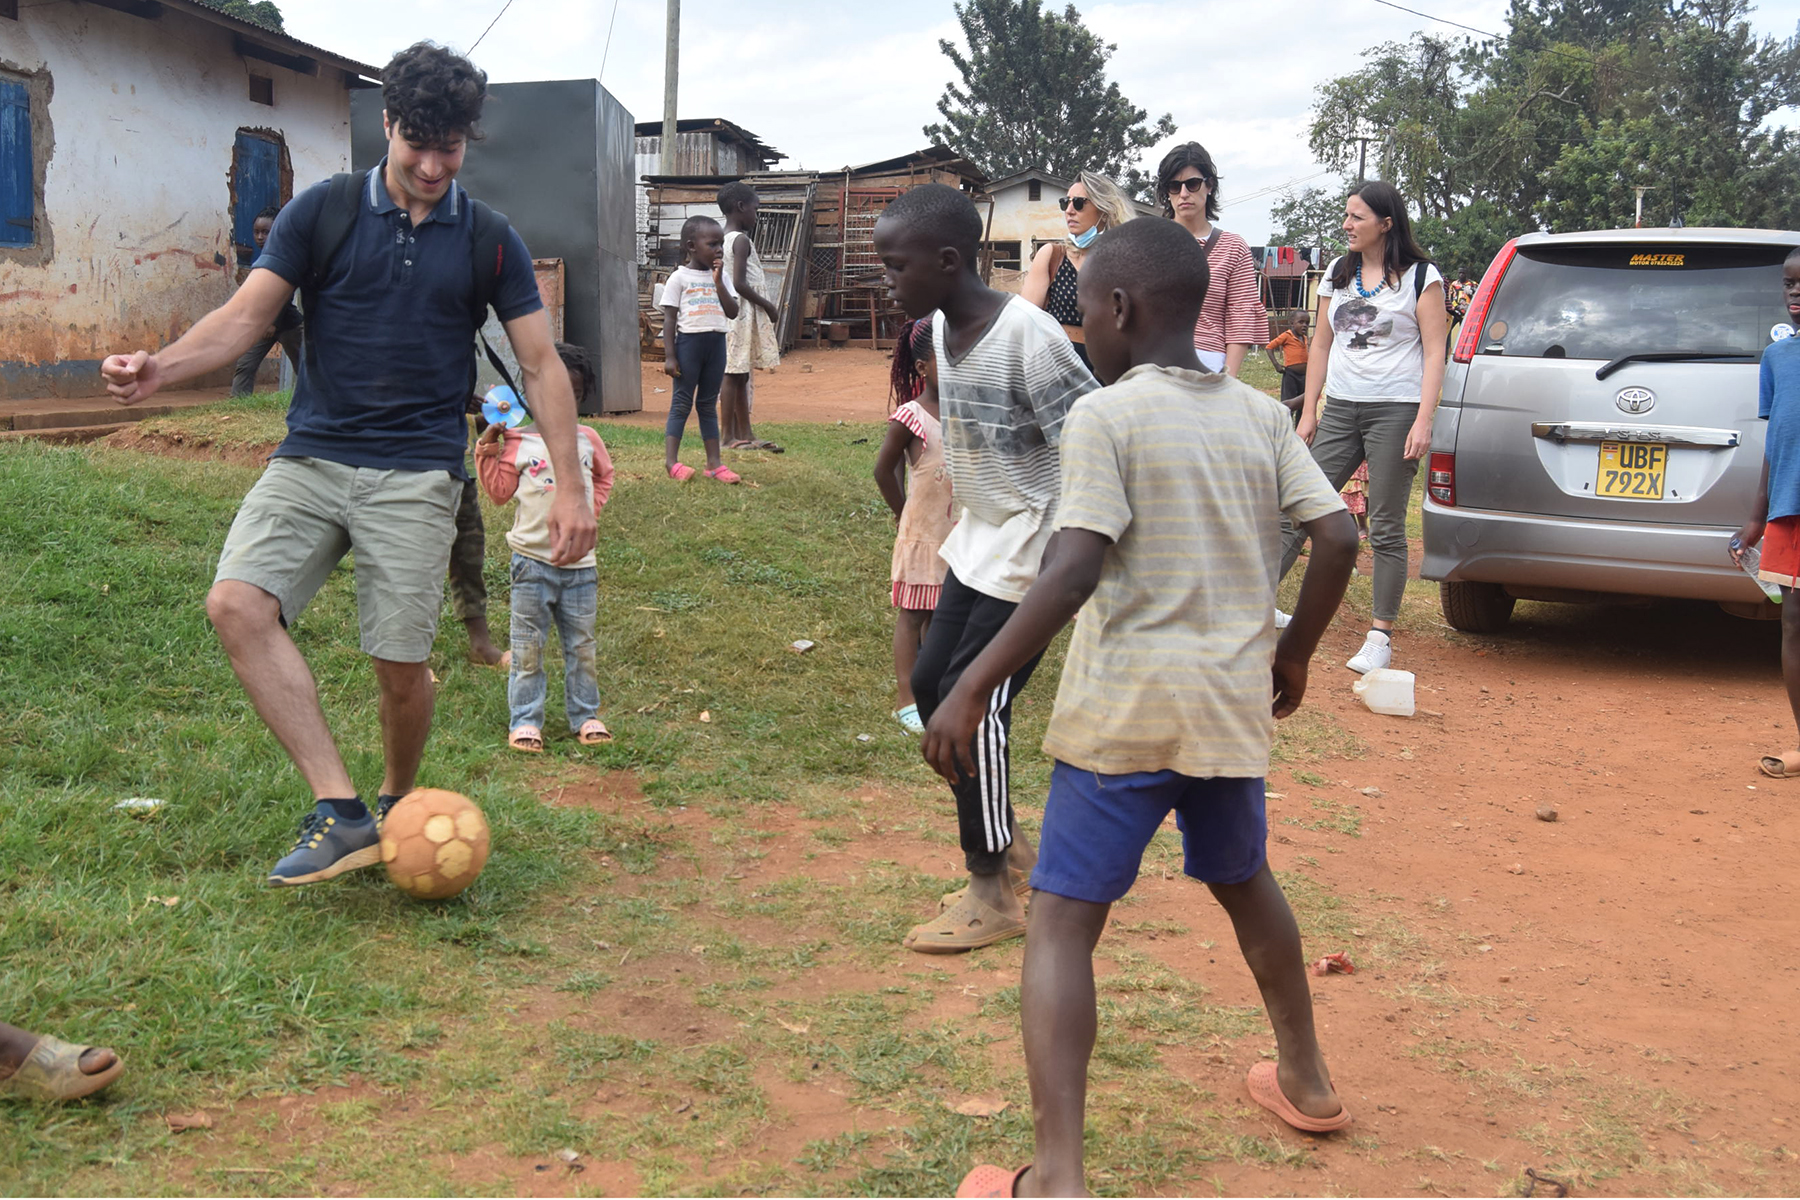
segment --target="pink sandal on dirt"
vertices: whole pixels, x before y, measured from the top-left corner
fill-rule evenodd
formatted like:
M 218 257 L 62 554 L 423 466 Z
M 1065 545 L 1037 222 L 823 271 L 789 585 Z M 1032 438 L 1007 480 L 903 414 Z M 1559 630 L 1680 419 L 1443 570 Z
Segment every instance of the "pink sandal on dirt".
M 683 463 L 679 462 L 668 468 L 668 475 L 677 482 L 685 482 L 693 477 L 695 469 Z
M 585 721 L 577 732 L 578 741 L 584 745 L 594 745 L 612 741 L 613 737 L 603 722 L 595 718 Z
M 1325 1118 L 1312 1117 L 1302 1113 L 1285 1095 L 1279 1086 L 1276 1063 L 1264 1061 L 1253 1065 L 1246 1077 L 1246 1085 L 1252 1099 L 1296 1130 L 1311 1133 L 1329 1133 L 1350 1125 L 1352 1117 L 1344 1106 L 1333 1116 Z
M 707 477 L 719 482 L 730 484 L 735 484 L 741 482 L 741 476 L 727 467 L 722 465 L 716 468 L 707 469 L 704 473 Z
M 1011 1171 L 989 1164 L 983 1164 L 976 1167 L 965 1176 L 955 1193 L 958 1198 L 982 1198 L 986 1200 L 1014 1197 L 1018 1180 L 1030 1169 L 1030 1164 Z
M 542 732 L 538 727 L 530 725 L 522 725 L 509 732 L 508 745 L 515 750 L 530 753 L 541 753 L 544 748 Z

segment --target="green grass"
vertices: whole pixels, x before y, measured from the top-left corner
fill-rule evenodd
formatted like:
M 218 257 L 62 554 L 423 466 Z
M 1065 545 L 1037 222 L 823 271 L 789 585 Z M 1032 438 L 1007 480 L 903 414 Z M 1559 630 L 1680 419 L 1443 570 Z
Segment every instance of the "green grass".
M 876 445 L 869 426 L 780 426 L 785 457 L 744 456 L 745 487 L 673 486 L 660 475 L 660 431 L 600 422 L 620 475 L 599 523 L 601 691 L 615 743 L 582 749 L 551 718 L 548 753 L 534 760 L 505 752 L 504 677 L 466 664 L 462 631 L 446 616 L 432 660 L 443 681 L 422 783 L 469 793 L 490 816 L 496 850 L 478 884 L 456 901 L 417 905 L 368 871 L 319 888 L 271 892 L 260 881 L 308 804 L 304 788 L 238 688 L 200 608 L 221 540 L 255 470 L 98 448 L 0 445 L 0 530 L 9 550 L 0 604 L 0 1020 L 122 1050 L 128 1074 L 100 1099 L 51 1110 L 0 1100 L 0 1194 L 508 1193 L 547 1185 L 571 1192 L 945 1195 L 974 1160 L 1022 1161 L 1031 1148 L 1030 1112 L 1018 1040 L 1017 941 L 949 963 L 903 956 L 894 943 L 952 881 L 912 866 L 921 847 L 955 857 L 941 787 L 891 720 L 887 567 L 893 527 L 869 480 Z M 1214 1096 L 1173 1062 L 1264 1044 L 1261 1010 L 1222 1003 L 1155 955 L 1190 932 L 1125 905 L 1107 942 L 1089 1129 L 1090 1183 L 1102 1195 L 1217 1188 L 1217 1167 L 1310 1173 L 1311 1150 L 1244 1133 L 1241 1100 Z M 1430 945 L 1298 870 L 1282 876 L 1311 954 L 1350 947 L 1399 994 L 1449 1011 L 1478 1002 L 1443 986 Z M 372 677 L 355 644 L 354 579 L 338 571 L 294 629 L 355 779 L 372 791 L 381 769 Z M 1322 711 L 1282 725 L 1276 754 L 1298 785 L 1322 787 L 1362 745 Z M 1015 791 L 1030 829 L 1049 771 L 1038 751 L 1062 657 L 1059 642 L 1017 709 Z M 260 398 L 157 422 L 164 434 L 253 446 L 279 435 L 280 404 Z M 1597 1179 L 1638 1151 L 1614 1113 L 1590 1106 L 1580 1136 L 1542 1133 L 1545 1146 Z M 505 637 L 505 512 L 487 511 L 494 631 Z M 1354 805 L 1315 801 L 1301 819 L 1348 845 L 1361 829 Z M 216 1115 L 215 1131 L 172 1135 L 160 1116 L 200 1107 Z M 1164 831 L 1146 854 L 1146 874 L 1179 871 L 1179 841 Z M 1543 1083 L 1524 1069 L 1475 1077 L 1498 1094 Z M 976 1094 L 1011 1101 L 990 1121 L 950 1111 Z M 827 1114 L 801 1133 L 788 1113 L 796 1094 Z M 147 819 L 113 810 L 128 795 L 167 801 Z M 1265 1176 L 1273 1190 L 1313 1191 L 1312 1174 Z M 555 1156 L 565 1148 L 596 1168 L 576 1175 Z M 1426 1060 L 1459 1075 L 1454 1053 Z

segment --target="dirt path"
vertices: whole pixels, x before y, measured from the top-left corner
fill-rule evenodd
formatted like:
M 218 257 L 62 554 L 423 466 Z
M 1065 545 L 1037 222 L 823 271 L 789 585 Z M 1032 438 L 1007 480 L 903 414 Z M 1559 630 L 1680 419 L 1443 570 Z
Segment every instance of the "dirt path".
M 1222 1156 L 1185 1190 L 1216 1184 L 1231 1194 L 1513 1194 L 1523 1168 L 1554 1162 L 1584 1175 L 1584 1194 L 1799 1194 L 1800 1051 L 1784 1031 L 1800 979 L 1792 949 L 1800 935 L 1791 865 L 1800 855 L 1800 786 L 1760 778 L 1755 758 L 1793 744 L 1779 683 L 1776 626 L 1738 621 L 1707 605 L 1669 604 L 1640 609 L 1525 605 L 1503 638 L 1451 634 L 1414 604 L 1403 621 L 1395 665 L 1417 672 L 1421 715 L 1409 720 L 1372 715 L 1353 699 L 1343 661 L 1360 642 L 1362 624 L 1346 611 L 1326 638 L 1307 701 L 1363 743 L 1362 753 L 1272 767 L 1271 858 L 1277 869 L 1310 877 L 1321 894 L 1296 897 L 1317 932 L 1308 948 L 1347 950 L 1361 970 L 1314 981 L 1323 1039 L 1340 1089 L 1358 1118 L 1347 1138 L 1301 1138 L 1241 1102 L 1241 1074 L 1272 1041 L 1258 1032 L 1229 1043 L 1163 1043 L 1163 1066 L 1216 1096 L 1218 1109 L 1255 1151 Z M 1151 870 L 1102 942 L 1102 973 L 1125 951 L 1151 957 L 1210 990 L 1209 1004 L 1259 1004 L 1223 917 L 1194 884 Z M 955 875 L 955 846 L 903 834 L 874 804 L 858 832 L 817 860 L 797 853 L 817 824 L 788 805 L 744 816 L 772 850 L 754 869 L 698 861 L 724 897 L 797 870 L 845 887 L 887 866 Z M 796 356 L 760 388 L 762 420 L 877 420 L 886 413 L 884 356 L 845 349 Z M 695 1045 L 730 1032 L 716 1011 L 669 1007 L 670 960 L 620 961 L 603 1025 L 609 1031 Z M 884 1123 L 823 1083 L 768 1077 L 768 1140 L 751 1158 L 786 1161 L 808 1143 Z M 1018 951 L 934 962 L 948 976 L 927 1016 L 976 1019 L 986 997 L 1017 982 Z M 457 1167 L 464 1185 L 533 1192 L 570 1187 L 560 1168 L 485 1146 Z M 752 944 L 780 943 L 781 927 L 732 915 L 727 899 L 705 900 L 707 920 Z M 643 808 L 644 800 L 616 781 L 597 780 L 558 795 L 560 802 Z M 583 1005 L 541 991 L 520 999 L 534 1023 L 578 1020 Z M 837 967 L 806 977 L 817 994 L 882 982 L 882 974 Z M 302 1141 L 317 1124 L 309 1097 L 279 1100 L 279 1120 Z M 597 1163 L 584 1183 L 623 1191 L 638 1184 L 632 1162 Z M 403 1133 L 420 1098 L 380 1098 L 379 1133 Z M 997 1060 L 1018 1054 L 1016 1020 L 982 1018 Z M 710 818 L 698 810 L 667 815 L 674 833 L 704 844 Z M 247 1105 L 229 1121 L 267 1120 L 273 1101 Z M 920 968 L 896 947 L 888 971 Z M 646 364 L 646 395 L 665 376 Z M 1534 816 L 1544 803 L 1559 810 L 1554 823 Z M 602 1089 L 596 1112 L 622 1102 Z M 655 409 L 624 420 L 656 423 Z

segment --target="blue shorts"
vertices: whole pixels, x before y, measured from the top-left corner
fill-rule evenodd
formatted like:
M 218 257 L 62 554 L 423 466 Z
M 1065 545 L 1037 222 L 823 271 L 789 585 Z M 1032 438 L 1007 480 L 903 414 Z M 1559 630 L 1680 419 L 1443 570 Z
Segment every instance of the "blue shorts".
M 1125 896 L 1138 876 L 1143 852 L 1172 808 L 1184 843 L 1184 873 L 1202 882 L 1226 885 L 1246 882 L 1261 870 L 1266 860 L 1265 782 L 1263 778 L 1196 778 L 1169 771 L 1103 775 L 1059 761 L 1055 764 L 1040 835 L 1039 858 L 1030 880 L 1033 889 L 1092 903 L 1109 904 Z

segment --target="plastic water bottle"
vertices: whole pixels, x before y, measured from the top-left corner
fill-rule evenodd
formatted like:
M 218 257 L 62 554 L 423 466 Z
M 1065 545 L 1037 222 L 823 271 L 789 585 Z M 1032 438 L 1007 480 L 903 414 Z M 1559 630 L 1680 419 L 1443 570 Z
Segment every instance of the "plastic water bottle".
M 1771 601 L 1778 604 L 1782 602 L 1782 593 L 1779 586 L 1762 579 L 1759 574 L 1760 558 L 1760 546 L 1752 547 L 1747 550 L 1743 550 L 1741 539 L 1734 536 L 1729 544 L 1733 552 L 1742 551 L 1742 558 L 1737 560 L 1741 568 L 1757 585 Z
M 1353 683 L 1353 693 L 1372 711 L 1378 714 L 1411 717 L 1415 714 L 1415 675 L 1410 672 L 1387 668 L 1379 668 L 1367 672 Z

